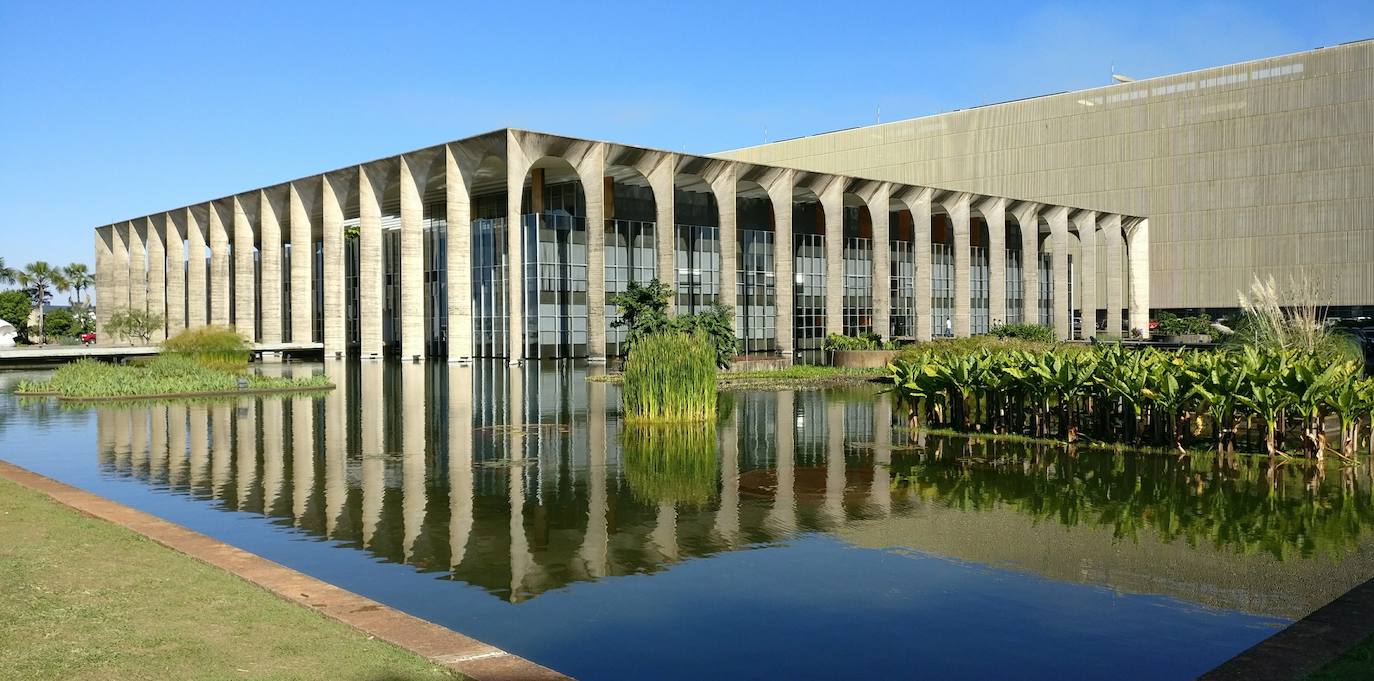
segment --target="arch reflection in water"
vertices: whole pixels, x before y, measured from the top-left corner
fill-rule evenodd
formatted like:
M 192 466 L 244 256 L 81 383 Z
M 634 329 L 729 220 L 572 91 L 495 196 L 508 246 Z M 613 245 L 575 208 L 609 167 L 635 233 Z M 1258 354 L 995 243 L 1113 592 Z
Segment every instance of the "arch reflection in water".
M 325 371 L 339 388 L 324 397 L 255 398 L 226 402 L 100 408 L 96 421 L 100 464 L 115 475 L 135 477 L 229 510 L 263 514 L 320 539 L 478 586 L 500 599 L 516 603 L 577 582 L 661 570 L 678 562 L 787 540 L 805 532 L 829 533 L 859 547 L 916 551 L 1026 570 L 1056 579 L 1152 593 L 1259 614 L 1298 617 L 1355 584 L 1374 567 L 1374 546 L 1366 529 L 1374 522 L 1370 479 L 1351 470 L 1265 466 L 1265 462 L 1067 452 L 1047 447 L 973 439 L 910 437 L 894 419 L 893 403 L 873 389 L 733 393 L 719 422 L 684 433 L 638 433 L 624 429 L 618 387 L 586 380 L 586 369 L 569 363 L 466 366 L 332 362 L 300 369 Z M 669 454 L 691 453 L 683 467 Z

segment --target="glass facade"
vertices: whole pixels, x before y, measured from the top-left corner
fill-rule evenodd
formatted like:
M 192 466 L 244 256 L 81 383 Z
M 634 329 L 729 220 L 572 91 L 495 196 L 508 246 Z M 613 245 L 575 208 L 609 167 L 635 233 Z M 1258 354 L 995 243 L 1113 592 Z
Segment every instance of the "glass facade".
M 524 269 L 523 282 L 526 358 L 581 357 L 587 354 L 587 236 L 585 219 L 562 211 L 522 215 Z
M 970 333 L 975 335 L 988 333 L 990 322 L 990 278 L 988 249 L 980 246 L 973 246 L 970 253 Z
M 398 215 L 387 215 L 382 218 L 382 238 L 381 242 L 382 260 L 382 321 L 383 329 L 382 336 L 384 348 L 391 351 L 399 351 L 400 335 L 400 297 L 401 293 L 400 260 L 400 219 Z
M 1005 320 L 1007 324 L 1023 323 L 1024 287 L 1023 279 L 1022 250 L 1018 248 L 1009 248 L 1005 250 L 1006 273 L 1006 303 L 1007 307 Z
M 842 251 L 844 280 L 843 285 L 843 333 L 852 337 L 873 332 L 872 323 L 873 308 L 872 239 L 857 237 L 845 237 Z
M 941 243 L 933 243 L 931 247 L 932 279 L 931 307 L 932 311 L 932 337 L 953 337 L 952 321 L 954 302 L 954 292 L 953 288 L 954 270 L 952 250 L 949 244 Z
M 505 357 L 508 353 L 508 323 L 506 221 L 502 217 L 473 220 L 471 241 L 472 255 L 473 335 L 474 355 L 480 357 Z
M 359 239 L 355 236 L 347 236 L 351 230 L 357 230 L 359 222 L 356 218 L 351 220 L 345 220 L 343 224 L 346 236 L 344 241 L 345 269 L 345 336 L 350 347 L 357 347 L 361 344 L 360 321 L 360 260 Z
M 891 271 L 890 275 L 891 301 L 889 336 L 894 338 L 907 337 L 914 337 L 916 332 L 916 297 L 915 292 L 916 276 L 913 243 L 909 241 L 894 240 L 889 243 Z
M 1037 299 L 1039 315 L 1038 324 L 1045 326 L 1053 327 L 1053 292 L 1052 287 L 1053 283 L 1053 254 L 1043 252 L 1043 243 L 1039 259 L 1039 274 L 1038 278 L 1039 288 Z
M 447 355 L 448 331 L 446 274 L 447 264 L 447 227 L 446 218 L 428 217 L 423 222 L 423 264 L 425 353 L 430 356 L 442 357 Z M 426 211 L 430 216 L 445 215 L 445 204 L 427 206 Z
M 614 296 L 625 291 L 630 282 L 647 283 L 656 277 L 654 222 L 637 220 L 607 220 L 605 224 L 605 283 L 606 351 L 609 356 L 619 356 L 625 354 L 624 342 L 628 334 L 626 328 L 615 328 L 611 325 L 620 318 L 619 308 L 610 301 Z
M 773 352 L 777 347 L 777 321 L 774 234 L 770 231 L 741 229 L 737 232 L 739 268 L 737 274 L 737 290 L 736 311 L 744 354 Z
M 797 352 L 819 350 L 825 335 L 826 321 L 825 299 L 826 287 L 826 264 L 825 259 L 826 237 L 821 234 L 794 234 L 794 348 Z
M 678 314 L 691 314 L 703 310 L 719 301 L 721 265 L 718 227 L 678 224 L 675 229 L 676 304 Z

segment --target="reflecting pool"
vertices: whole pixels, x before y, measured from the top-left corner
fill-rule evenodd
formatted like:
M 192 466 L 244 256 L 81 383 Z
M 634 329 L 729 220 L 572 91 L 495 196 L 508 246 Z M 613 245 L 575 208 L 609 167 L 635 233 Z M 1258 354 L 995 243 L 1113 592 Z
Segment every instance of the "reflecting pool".
M 717 423 L 689 429 L 633 429 L 623 423 L 617 386 L 586 381 L 588 367 L 571 363 L 446 365 L 331 362 L 264 367 L 264 371 L 328 373 L 340 388 L 325 395 L 78 408 L 0 395 L 0 458 L 154 514 L 581 678 L 846 678 L 861 675 L 938 678 L 1192 678 L 1374 575 L 1374 497 L 1368 468 L 1269 466 L 1264 459 L 1128 455 L 983 440 L 908 435 L 900 409 L 875 385 L 826 390 L 726 393 Z M 0 373 L 0 388 L 18 378 Z

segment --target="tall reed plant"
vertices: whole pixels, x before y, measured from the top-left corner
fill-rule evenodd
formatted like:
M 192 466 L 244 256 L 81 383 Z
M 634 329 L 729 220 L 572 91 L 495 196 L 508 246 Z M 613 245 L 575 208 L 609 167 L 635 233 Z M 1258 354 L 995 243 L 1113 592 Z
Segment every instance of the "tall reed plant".
M 622 437 L 624 471 L 631 490 L 635 497 L 647 503 L 681 503 L 704 505 L 716 495 L 719 465 L 716 428 L 713 422 L 692 423 L 630 425 L 624 431 Z
M 180 332 L 162 343 L 162 352 L 188 357 L 209 368 L 235 372 L 246 370 L 249 358 L 249 347 L 246 341 L 233 329 L 221 326 L 209 325 Z
M 646 336 L 636 343 L 625 363 L 623 393 L 624 409 L 627 421 L 658 422 L 705 421 L 714 418 L 717 408 L 716 353 L 713 341 L 704 333 L 665 332 Z

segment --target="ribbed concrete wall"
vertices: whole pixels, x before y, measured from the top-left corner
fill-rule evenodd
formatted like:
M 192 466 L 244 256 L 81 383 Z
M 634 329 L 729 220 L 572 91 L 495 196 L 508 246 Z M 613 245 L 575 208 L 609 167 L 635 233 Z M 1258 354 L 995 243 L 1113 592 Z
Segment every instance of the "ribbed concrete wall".
M 1072 205 L 1150 217 L 1151 305 L 1156 308 L 1233 307 L 1255 273 L 1283 278 L 1306 271 L 1321 272 L 1332 305 L 1374 305 L 1374 133 L 1374 40 L 1137 82 L 1037 98 L 785 141 L 720 154 L 734 159 Z

